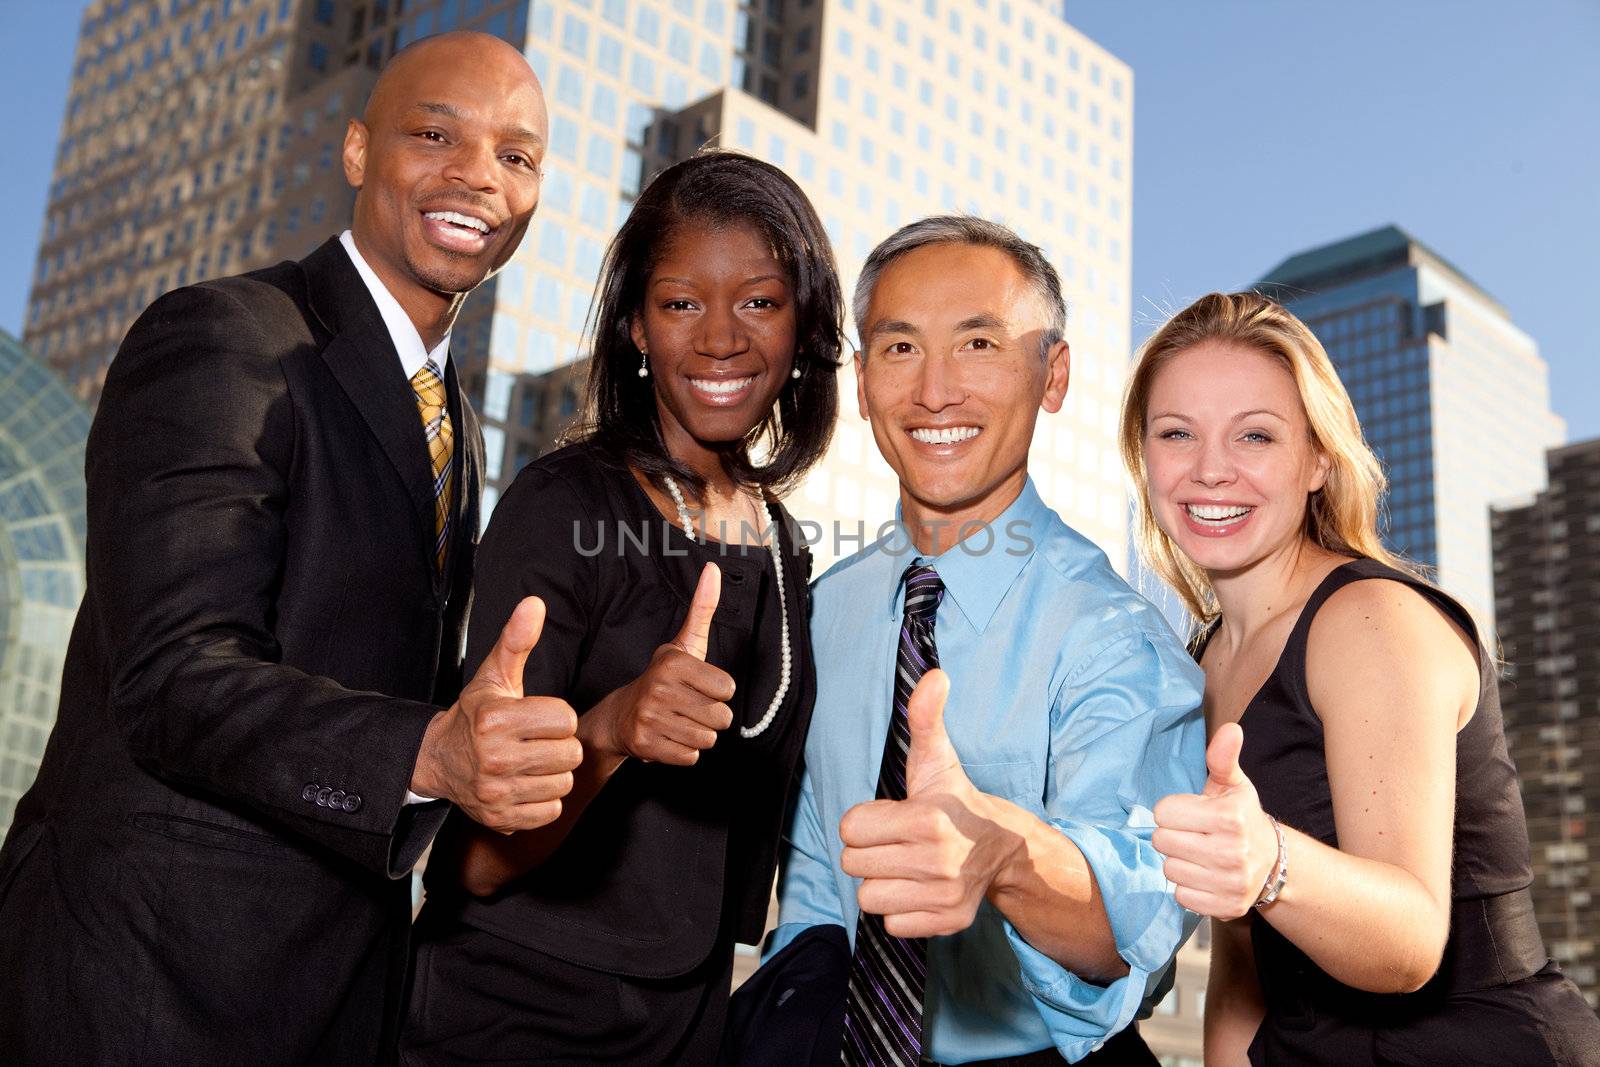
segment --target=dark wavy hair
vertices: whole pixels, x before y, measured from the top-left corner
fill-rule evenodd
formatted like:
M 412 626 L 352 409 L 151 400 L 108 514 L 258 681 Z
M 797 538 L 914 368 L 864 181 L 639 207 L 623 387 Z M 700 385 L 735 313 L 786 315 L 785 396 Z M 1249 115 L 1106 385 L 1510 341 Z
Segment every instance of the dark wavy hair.
M 827 452 L 839 410 L 837 374 L 841 359 L 843 299 L 830 243 L 818 216 L 802 189 L 780 169 L 750 156 L 723 150 L 707 150 L 665 169 L 650 182 L 610 244 L 600 276 L 592 316 L 593 344 L 582 438 L 595 442 L 606 459 L 635 468 L 660 487 L 666 475 L 703 493 L 703 479 L 670 455 L 662 439 L 653 381 L 637 376 L 642 356 L 631 337 L 631 324 L 641 308 L 648 279 L 673 237 L 688 224 L 720 229 L 746 224 L 764 236 L 787 275 L 795 298 L 796 334 L 794 364 L 802 376 L 786 380 L 773 410 L 744 438 L 721 449 L 722 468 L 738 483 L 782 496 Z M 751 454 L 764 445 L 765 462 L 757 464 Z

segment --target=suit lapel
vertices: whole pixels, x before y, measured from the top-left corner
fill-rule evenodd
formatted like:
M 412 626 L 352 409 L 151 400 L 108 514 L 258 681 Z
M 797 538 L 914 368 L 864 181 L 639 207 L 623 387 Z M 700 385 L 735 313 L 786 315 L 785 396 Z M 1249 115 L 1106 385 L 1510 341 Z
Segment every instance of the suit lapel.
M 310 305 L 333 337 L 320 355 L 396 470 L 410 498 L 419 547 L 434 578 L 435 594 L 439 592 L 439 578 L 432 554 L 435 528 L 431 465 L 414 395 L 375 303 L 344 250 L 334 238 L 300 263 L 307 276 Z

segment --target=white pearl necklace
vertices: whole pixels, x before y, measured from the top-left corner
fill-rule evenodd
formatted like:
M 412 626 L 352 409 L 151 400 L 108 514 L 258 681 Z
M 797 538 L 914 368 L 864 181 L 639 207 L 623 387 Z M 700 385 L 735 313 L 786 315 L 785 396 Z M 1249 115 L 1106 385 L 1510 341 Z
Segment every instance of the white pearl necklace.
M 791 682 L 792 662 L 789 623 L 787 612 L 783 568 L 777 528 L 779 520 L 769 510 L 768 514 L 773 520 L 773 533 L 768 546 L 774 565 L 780 610 L 781 630 L 781 661 L 779 685 L 762 719 L 752 727 L 739 727 L 740 736 L 748 740 L 758 736 L 771 725 L 786 695 Z M 677 509 L 680 524 L 685 534 L 692 543 L 699 543 L 682 493 L 674 478 L 664 474 L 665 483 Z

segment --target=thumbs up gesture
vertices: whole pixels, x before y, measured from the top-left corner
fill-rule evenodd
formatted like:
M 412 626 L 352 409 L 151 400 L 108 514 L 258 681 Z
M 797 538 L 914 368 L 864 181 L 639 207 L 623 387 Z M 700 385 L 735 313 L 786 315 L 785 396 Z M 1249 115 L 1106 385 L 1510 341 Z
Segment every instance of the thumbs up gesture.
M 420 795 L 451 800 L 476 822 L 503 833 L 540 827 L 558 818 L 582 756 L 575 712 L 563 699 L 523 695 L 523 677 L 528 656 L 539 640 L 545 616 L 544 603 L 534 596 L 521 601 L 502 630 L 501 636 L 453 707 L 436 715 L 426 729 L 410 787 Z
M 1177 903 L 1201 915 L 1222 919 L 1236 919 L 1250 911 L 1277 860 L 1277 837 L 1261 806 L 1255 789 L 1238 764 L 1244 736 L 1238 723 L 1225 723 L 1214 733 L 1206 752 L 1208 776 L 1201 794 L 1172 794 L 1159 801 L 1153 810 L 1157 826 L 1151 844 L 1167 858 L 1164 867 L 1165 876 L 1176 885 Z
M 674 639 L 656 649 L 646 670 L 631 683 L 615 691 L 582 717 L 585 741 L 614 762 L 627 756 L 684 767 L 696 763 L 701 752 L 714 746 L 719 732 L 731 726 L 734 715 L 726 702 L 734 696 L 735 682 L 726 672 L 705 662 L 712 621 L 720 599 L 720 568 L 708 562 L 701 574 L 685 620 Z
M 906 766 L 907 796 L 903 801 L 875 800 L 854 806 L 840 819 L 841 867 L 849 875 L 863 879 L 857 897 L 863 911 L 882 915 L 887 933 L 906 938 L 948 935 L 967 929 L 1006 858 L 1012 835 L 1000 830 L 989 809 L 996 800 L 976 789 L 966 774 L 944 729 L 944 709 L 950 683 L 946 673 L 935 668 L 924 675 L 909 698 L 907 715 L 910 737 Z

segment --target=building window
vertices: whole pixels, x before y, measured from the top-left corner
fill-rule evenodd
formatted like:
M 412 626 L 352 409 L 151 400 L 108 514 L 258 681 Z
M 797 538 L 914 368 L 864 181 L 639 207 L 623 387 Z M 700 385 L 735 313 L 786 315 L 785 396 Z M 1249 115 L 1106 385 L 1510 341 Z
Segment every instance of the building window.
M 636 90 L 645 95 L 654 95 L 655 89 L 655 63 L 649 57 L 635 52 L 631 59 L 630 68 L 630 82 Z
M 576 110 L 581 108 L 584 88 L 582 76 L 578 70 L 566 64 L 561 64 L 558 69 L 555 90 L 555 96 L 558 101 Z
M 609 138 L 603 135 L 591 135 L 588 142 L 585 166 L 590 173 L 606 180 L 611 177 L 614 161 L 614 150 Z
M 562 48 L 569 53 L 583 59 L 587 59 L 588 29 L 587 25 L 579 16 L 568 14 L 564 20 L 562 38 Z
M 660 34 L 660 18 L 658 13 L 649 7 L 641 7 L 636 18 L 634 33 L 636 38 L 652 46 L 659 46 Z
M 577 157 L 578 127 L 572 120 L 564 116 L 556 115 L 551 125 L 551 153 L 565 159 L 575 161 Z
M 673 59 L 686 66 L 691 62 L 691 45 L 689 33 L 683 26 L 674 23 L 670 28 L 668 40 L 668 53 Z
M 597 50 L 596 63 L 600 70 L 614 77 L 620 76 L 621 71 L 623 50 L 621 42 L 612 36 L 601 33 Z

